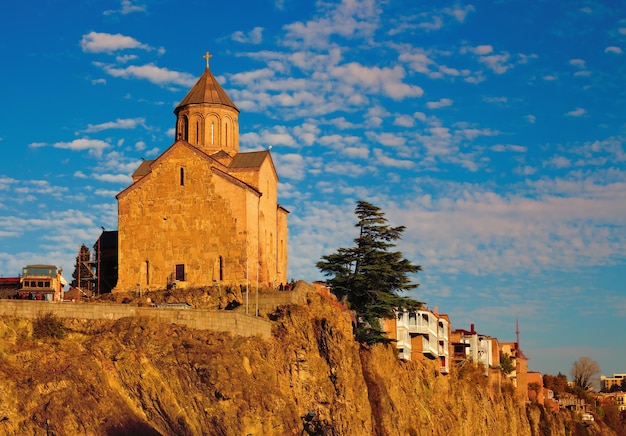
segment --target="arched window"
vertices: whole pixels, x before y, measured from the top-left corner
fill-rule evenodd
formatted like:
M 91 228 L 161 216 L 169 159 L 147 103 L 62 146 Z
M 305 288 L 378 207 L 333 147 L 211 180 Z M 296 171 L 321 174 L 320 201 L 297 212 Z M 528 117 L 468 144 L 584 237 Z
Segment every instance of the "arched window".
M 211 125 L 211 143 L 213 146 L 214 142 L 214 122 L 212 122 Z
M 225 145 L 227 148 L 228 144 L 228 123 L 226 123 L 225 126 Z
M 188 120 L 187 116 L 183 116 L 180 123 L 179 130 L 179 137 L 175 139 L 182 139 L 186 141 L 188 141 L 189 140 L 188 135 Z
M 196 131 L 195 136 L 196 142 L 195 140 L 196 145 L 200 145 L 199 136 L 200 132 L 200 128 L 199 121 L 196 121 L 196 126 L 195 124 Z
M 185 176 L 184 169 L 182 166 L 180 169 L 180 185 L 183 186 L 184 186 Z
M 224 269 L 224 260 L 222 256 L 219 256 L 219 280 L 222 281 L 223 281 Z

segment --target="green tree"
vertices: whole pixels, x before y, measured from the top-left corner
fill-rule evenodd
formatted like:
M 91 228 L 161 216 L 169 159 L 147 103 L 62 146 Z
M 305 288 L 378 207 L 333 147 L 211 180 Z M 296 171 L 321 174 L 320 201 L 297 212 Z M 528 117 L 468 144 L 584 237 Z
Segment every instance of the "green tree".
M 600 367 L 598 363 L 587 356 L 584 356 L 573 363 L 570 374 L 575 385 L 585 390 L 591 387 L 595 377 L 601 373 Z
M 364 201 L 358 201 L 355 211 L 358 220 L 355 226 L 359 229 L 359 236 L 354 239 L 356 246 L 348 248 L 339 248 L 335 253 L 323 256 L 316 266 L 326 277 L 332 277 L 327 281 L 336 297 L 347 300 L 351 309 L 355 310 L 357 317 L 357 340 L 365 343 L 390 342 L 382 330 L 380 323 L 381 319 L 395 316 L 395 310 L 399 308 L 415 310 L 421 307 L 422 302 L 398 295 L 399 292 L 415 289 L 418 285 L 412 283 L 407 274 L 420 272 L 421 266 L 414 265 L 408 260 L 404 258 L 401 252 L 390 251 L 405 230 L 405 226 L 391 227 L 380 208 Z
M 513 360 L 509 354 L 502 351 L 500 351 L 500 365 L 501 369 L 504 374 L 510 374 L 516 369 Z

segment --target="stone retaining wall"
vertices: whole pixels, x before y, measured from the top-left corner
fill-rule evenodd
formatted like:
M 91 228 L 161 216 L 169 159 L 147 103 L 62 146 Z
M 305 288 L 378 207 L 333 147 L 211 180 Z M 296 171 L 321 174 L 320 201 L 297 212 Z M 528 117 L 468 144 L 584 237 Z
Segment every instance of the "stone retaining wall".
M 271 338 L 271 322 L 239 312 L 196 309 L 179 309 L 140 307 L 121 304 L 77 303 L 70 302 L 58 303 L 43 301 L 17 300 L 0 300 L 0 316 L 11 316 L 21 318 L 34 319 L 39 315 L 51 312 L 60 318 L 89 319 L 103 319 L 114 320 L 131 316 L 145 316 L 154 318 L 161 322 L 181 324 L 196 329 L 229 332 L 234 335 L 245 336 L 260 336 L 264 338 Z M 254 307 L 251 303 L 249 312 L 254 313 Z

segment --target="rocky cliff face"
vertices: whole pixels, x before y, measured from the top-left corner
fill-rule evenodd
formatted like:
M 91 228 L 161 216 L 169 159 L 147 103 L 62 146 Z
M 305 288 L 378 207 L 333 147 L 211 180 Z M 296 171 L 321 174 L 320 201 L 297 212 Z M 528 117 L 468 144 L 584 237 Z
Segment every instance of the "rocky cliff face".
M 245 338 L 161 324 L 145 318 L 128 318 L 117 321 L 64 321 L 70 333 L 64 339 L 33 339 L 31 321 L 12 319 L 0 320 L 0 433 L 8 435 L 293 435 L 307 434 L 348 435 L 556 435 L 575 434 L 564 420 L 543 415 L 540 409 L 518 407 L 511 389 L 490 389 L 479 372 L 468 368 L 444 377 L 428 364 L 399 361 L 392 347 L 362 348 L 352 340 L 351 316 L 311 290 L 307 305 L 282 307 L 268 316 L 274 324 L 272 340 Z

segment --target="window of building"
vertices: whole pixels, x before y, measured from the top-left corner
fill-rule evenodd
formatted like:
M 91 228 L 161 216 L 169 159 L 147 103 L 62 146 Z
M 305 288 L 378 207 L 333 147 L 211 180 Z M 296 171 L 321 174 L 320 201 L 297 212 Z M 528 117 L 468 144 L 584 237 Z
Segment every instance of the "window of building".
M 211 125 L 211 143 L 213 146 L 214 142 L 214 122 L 212 122 Z
M 219 259 L 219 280 L 222 281 L 223 281 L 224 269 L 224 260 L 222 256 L 220 256 Z
M 44 286 L 43 282 L 44 283 L 43 281 L 39 281 L 38 283 L 37 281 L 37 285 L 38 287 L 42 287 Z
M 149 285 L 150 283 L 150 275 L 149 262 L 150 261 L 146 260 L 146 284 Z
M 183 186 L 184 186 L 185 176 L 184 169 L 182 166 L 180 169 L 180 185 Z
M 225 146 L 228 146 L 228 125 L 226 122 L 225 127 Z
M 185 115 L 182 120 L 181 126 L 182 134 L 182 139 L 185 139 L 183 140 L 188 141 L 188 125 L 189 121 L 187 117 Z
M 177 263 L 175 272 L 176 278 L 174 278 L 178 281 L 185 281 L 185 265 L 183 264 L 178 264 Z

